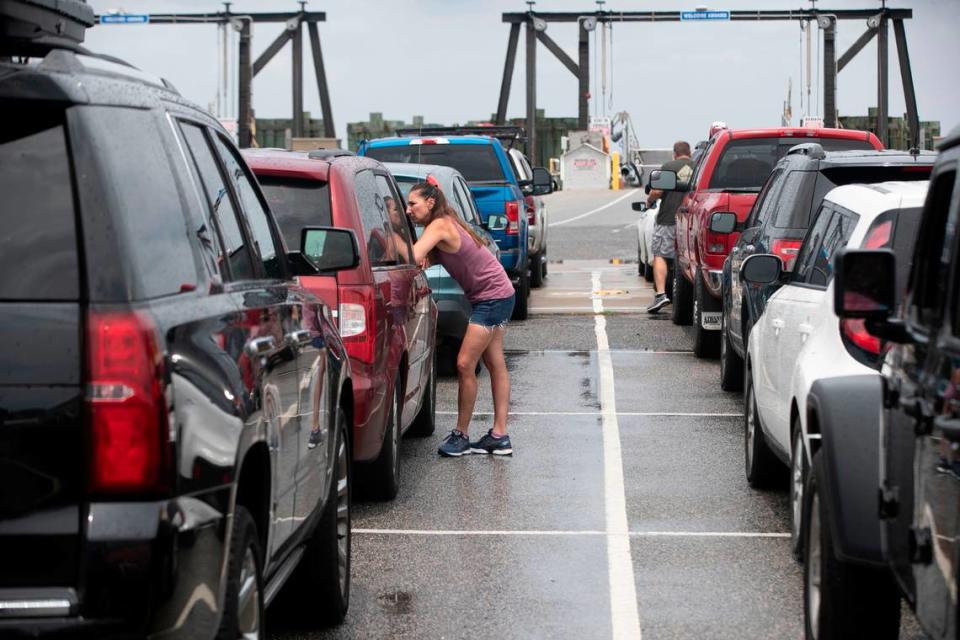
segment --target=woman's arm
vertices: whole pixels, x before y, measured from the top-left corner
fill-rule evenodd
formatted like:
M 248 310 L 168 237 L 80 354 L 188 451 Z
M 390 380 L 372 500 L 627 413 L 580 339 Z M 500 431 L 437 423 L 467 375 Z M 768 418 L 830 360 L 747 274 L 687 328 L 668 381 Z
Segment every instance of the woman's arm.
M 441 243 L 449 243 L 453 240 L 449 222 L 440 218 L 429 223 L 425 228 L 423 233 L 413 246 L 414 256 L 415 263 L 419 263 L 427 258 L 428 254 Z

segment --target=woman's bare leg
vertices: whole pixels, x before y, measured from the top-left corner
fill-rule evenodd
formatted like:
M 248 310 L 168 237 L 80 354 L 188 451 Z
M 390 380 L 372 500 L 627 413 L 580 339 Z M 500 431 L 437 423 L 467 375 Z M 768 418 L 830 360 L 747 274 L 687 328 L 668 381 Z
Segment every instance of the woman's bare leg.
M 474 408 L 477 395 L 477 387 L 476 366 L 481 356 L 485 351 L 493 338 L 496 332 L 489 328 L 469 322 L 457 359 L 457 367 L 459 384 L 458 393 L 458 412 L 457 429 L 462 433 L 467 435 Z
M 505 328 L 498 327 L 493 330 L 493 337 L 483 354 L 483 361 L 490 375 L 494 406 L 494 422 L 493 431 L 495 435 L 500 436 L 507 434 L 506 424 L 510 398 L 510 386 L 509 375 L 506 367 L 503 349 Z

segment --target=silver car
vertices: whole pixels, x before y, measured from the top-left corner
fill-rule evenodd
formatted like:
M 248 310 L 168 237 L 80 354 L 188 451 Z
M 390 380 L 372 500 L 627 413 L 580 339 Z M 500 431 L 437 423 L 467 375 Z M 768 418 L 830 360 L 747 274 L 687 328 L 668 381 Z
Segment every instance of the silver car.
M 545 202 L 543 198 L 532 194 L 533 175 L 531 166 L 526 157 L 518 149 L 510 148 L 508 152 L 512 166 L 525 197 L 529 227 L 528 242 L 528 251 L 530 271 L 530 286 L 537 289 L 543 285 L 543 280 L 547 273 L 547 211 Z

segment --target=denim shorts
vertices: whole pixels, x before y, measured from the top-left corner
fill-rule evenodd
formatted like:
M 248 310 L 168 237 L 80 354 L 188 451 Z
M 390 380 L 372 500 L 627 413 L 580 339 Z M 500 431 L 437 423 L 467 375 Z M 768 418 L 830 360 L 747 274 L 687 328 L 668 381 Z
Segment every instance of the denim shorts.
M 479 301 L 472 304 L 472 311 L 469 320 L 470 323 L 489 328 L 504 327 L 511 316 L 514 306 L 516 296 L 512 295 L 505 298 Z

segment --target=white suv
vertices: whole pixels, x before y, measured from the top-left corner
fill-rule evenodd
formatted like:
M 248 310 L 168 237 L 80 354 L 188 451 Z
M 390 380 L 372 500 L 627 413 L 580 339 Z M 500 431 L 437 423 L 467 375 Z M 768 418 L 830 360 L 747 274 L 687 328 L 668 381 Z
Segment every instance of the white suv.
M 799 251 L 793 273 L 783 273 L 781 259 L 768 253 L 749 257 L 743 264 L 740 276 L 749 283 L 769 283 L 781 278 L 789 278 L 768 300 L 765 310 L 752 330 L 749 343 L 745 385 L 745 466 L 748 483 L 755 488 L 767 485 L 782 469 L 781 462 L 790 466 L 793 553 L 799 560 L 803 488 L 809 465 L 810 438 L 819 438 L 819 433 L 808 433 L 806 421 L 807 394 L 814 380 L 852 375 L 877 374 L 882 348 L 880 340 L 867 333 L 863 321 L 847 320 L 839 322 L 834 312 L 832 275 L 834 255 L 845 246 L 869 249 L 890 248 L 898 255 L 897 291 L 903 291 L 928 182 L 888 182 L 869 185 L 849 185 L 836 188 L 827 194 Z

